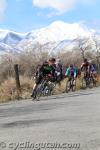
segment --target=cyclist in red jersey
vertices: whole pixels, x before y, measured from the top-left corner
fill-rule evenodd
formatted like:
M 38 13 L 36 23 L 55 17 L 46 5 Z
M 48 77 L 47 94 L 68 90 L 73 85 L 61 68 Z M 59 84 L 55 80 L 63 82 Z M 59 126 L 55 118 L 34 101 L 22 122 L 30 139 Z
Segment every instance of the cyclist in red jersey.
M 85 57 L 84 61 L 81 66 L 81 71 L 85 72 L 84 73 L 84 77 L 89 77 L 90 75 L 90 63 L 89 62 Z

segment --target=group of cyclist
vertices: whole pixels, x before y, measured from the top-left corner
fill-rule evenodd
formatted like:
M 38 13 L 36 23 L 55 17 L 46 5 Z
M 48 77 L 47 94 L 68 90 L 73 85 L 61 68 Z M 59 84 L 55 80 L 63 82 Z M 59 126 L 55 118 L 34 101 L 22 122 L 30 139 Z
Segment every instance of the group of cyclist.
M 35 77 L 35 82 L 32 93 L 31 97 L 35 96 L 34 95 L 34 93 L 37 87 L 41 82 L 44 77 L 48 76 L 49 80 L 49 81 L 54 82 L 60 82 L 63 78 L 68 77 L 69 81 L 71 77 L 75 78 L 75 79 L 79 76 L 81 75 L 81 71 L 85 72 L 84 73 L 84 76 L 91 76 L 93 74 L 95 77 L 97 74 L 96 69 L 96 65 L 91 62 L 93 61 L 89 61 L 85 58 L 83 62 L 80 67 L 80 69 L 78 69 L 75 65 L 71 64 L 70 64 L 68 68 L 64 71 L 63 66 L 60 60 L 58 58 L 57 60 L 54 58 L 50 58 L 49 60 L 45 61 L 44 61 L 42 65 L 38 65 L 36 70 Z

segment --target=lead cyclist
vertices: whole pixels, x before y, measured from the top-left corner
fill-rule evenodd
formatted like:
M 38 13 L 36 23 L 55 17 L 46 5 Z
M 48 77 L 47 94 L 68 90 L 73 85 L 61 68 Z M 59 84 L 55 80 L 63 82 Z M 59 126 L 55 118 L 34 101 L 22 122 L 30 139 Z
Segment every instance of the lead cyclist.
M 38 70 L 38 72 L 36 72 L 36 77 L 35 84 L 34 84 L 32 93 L 31 97 L 34 97 L 34 94 L 39 84 L 41 84 L 42 80 L 45 76 L 48 76 L 51 82 L 54 82 L 56 80 L 55 73 L 55 66 L 54 68 L 55 64 L 55 60 L 56 62 L 55 58 L 50 58 L 48 61 L 44 62 Z

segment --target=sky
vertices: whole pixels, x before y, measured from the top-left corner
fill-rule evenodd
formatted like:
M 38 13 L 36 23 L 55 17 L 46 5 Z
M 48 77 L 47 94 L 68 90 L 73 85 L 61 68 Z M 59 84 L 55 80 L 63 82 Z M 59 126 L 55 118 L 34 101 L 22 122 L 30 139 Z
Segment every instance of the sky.
M 93 26 L 94 27 L 99 28 L 100 22 L 100 0 L 0 0 L 0 29 L 5 29 L 12 30 L 18 32 L 28 32 L 32 30 L 47 26 L 48 25 L 55 21 L 63 21 L 69 23 L 81 22 L 85 23 L 89 26 Z

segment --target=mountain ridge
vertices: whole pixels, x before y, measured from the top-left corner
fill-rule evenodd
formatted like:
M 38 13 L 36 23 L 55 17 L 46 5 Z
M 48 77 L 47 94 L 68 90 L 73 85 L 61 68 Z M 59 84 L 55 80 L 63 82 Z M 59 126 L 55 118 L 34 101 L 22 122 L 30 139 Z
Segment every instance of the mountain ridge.
M 78 38 L 90 38 L 96 34 L 98 32 L 94 29 L 88 28 L 85 24 L 79 23 L 68 23 L 61 21 L 56 21 L 50 24 L 50 25 L 43 28 L 37 29 L 30 32 L 24 33 L 19 33 L 12 31 L 8 30 L 4 30 L 0 29 L 0 49 L 1 52 L 4 51 L 6 52 L 8 47 L 11 47 L 11 51 L 12 50 L 17 52 L 17 50 L 19 51 L 23 51 L 23 52 L 28 50 L 30 51 L 33 49 L 37 48 L 37 47 L 42 45 L 43 47 L 45 44 L 45 49 L 46 49 L 46 44 L 50 46 L 48 47 L 47 48 L 47 49 L 51 48 L 50 52 L 51 51 L 54 50 L 55 46 L 55 44 L 57 48 L 57 44 L 61 43 L 61 40 L 64 44 L 65 46 L 65 41 L 72 41 Z M 5 44 L 7 46 L 1 46 L 1 45 Z M 63 48 L 63 43 L 62 46 Z M 99 35 L 99 32 L 98 33 Z M 67 42 L 66 43 L 67 45 Z

